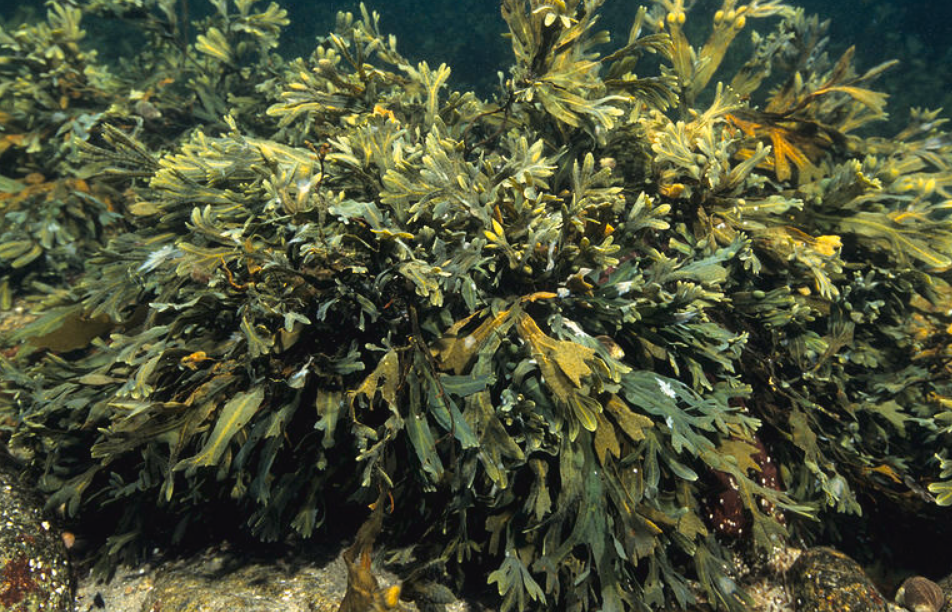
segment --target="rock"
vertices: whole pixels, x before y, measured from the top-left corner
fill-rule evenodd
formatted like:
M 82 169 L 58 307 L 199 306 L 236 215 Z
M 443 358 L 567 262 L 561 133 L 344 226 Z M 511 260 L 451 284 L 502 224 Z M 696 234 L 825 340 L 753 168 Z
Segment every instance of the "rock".
M 346 588 L 346 570 L 342 566 L 339 571 L 323 572 L 313 565 L 295 562 L 277 563 L 264 560 L 250 561 L 227 551 L 209 551 L 195 558 L 163 565 L 155 575 L 153 589 L 146 599 L 141 611 L 184 612 L 199 610 L 206 612 L 267 612 L 278 609 L 288 612 L 336 612 Z
M 107 612 L 140 612 L 149 608 L 143 604 L 154 588 L 155 565 L 145 562 L 133 568 L 123 565 L 118 566 L 106 582 L 98 580 L 90 573 L 78 576 L 74 608 L 75 612 L 93 612 L 105 610 Z
M 60 535 L 43 515 L 41 502 L 18 477 L 18 471 L 0 451 L 0 612 L 54 612 L 71 610 L 72 589 L 65 545 Z
M 90 579 L 81 580 L 77 596 L 77 610 L 81 612 L 103 608 L 111 612 L 246 612 L 337 612 L 347 588 L 347 568 L 340 554 L 324 551 L 312 551 L 306 555 L 297 552 L 271 557 L 265 554 L 252 558 L 245 552 L 234 551 L 225 546 L 212 548 L 191 557 L 169 561 L 157 560 L 152 564 L 133 569 L 121 567 L 107 584 L 96 584 Z M 382 586 L 398 584 L 398 579 L 389 572 L 375 570 Z M 461 601 L 456 601 L 445 608 L 449 612 L 463 612 L 476 609 Z M 412 603 L 400 602 L 396 610 L 408 612 L 418 610 Z
M 844 554 L 831 548 L 818 547 L 804 551 L 790 569 L 788 575 L 789 584 L 797 612 L 886 612 L 888 608 L 886 601 L 858 563 Z
M 337 612 L 347 588 L 347 568 L 340 550 L 310 544 L 305 551 L 296 547 L 277 553 L 239 551 L 223 544 L 185 558 L 170 560 L 161 555 L 135 568 L 120 566 L 107 583 L 96 583 L 90 575 L 79 580 L 75 608 L 77 612 L 212 612 Z M 489 610 L 478 603 L 452 598 L 446 606 L 420 605 L 400 601 L 395 608 L 370 608 L 365 612 L 413 612 L 419 609 L 448 612 L 484 612 Z M 380 568 L 373 567 L 381 588 L 400 583 L 395 575 Z

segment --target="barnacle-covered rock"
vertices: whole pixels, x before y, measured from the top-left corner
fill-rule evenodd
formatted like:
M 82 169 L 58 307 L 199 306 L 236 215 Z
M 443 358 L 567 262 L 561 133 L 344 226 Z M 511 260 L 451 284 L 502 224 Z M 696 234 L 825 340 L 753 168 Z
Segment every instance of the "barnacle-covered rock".
M 788 579 L 797 612 L 841 612 L 847 610 L 854 612 L 887 612 L 887 602 L 857 562 L 846 555 L 834 549 L 825 547 L 818 547 L 804 551 L 788 572 Z
M 43 514 L 41 501 L 32 494 L 0 449 L 0 612 L 64 612 L 71 609 L 71 580 L 64 542 Z
M 169 562 L 156 571 L 152 585 L 141 606 L 141 611 L 158 610 L 165 612 L 268 612 L 279 609 L 289 612 L 338 612 L 348 583 L 345 559 L 322 550 L 322 555 L 281 555 L 276 560 L 232 550 L 210 549 L 194 557 Z M 347 612 L 372 612 L 389 610 L 409 612 L 418 609 L 412 604 L 388 598 L 388 589 L 381 587 L 380 596 L 361 608 L 347 608 Z M 390 573 L 384 580 L 391 582 L 395 580 Z

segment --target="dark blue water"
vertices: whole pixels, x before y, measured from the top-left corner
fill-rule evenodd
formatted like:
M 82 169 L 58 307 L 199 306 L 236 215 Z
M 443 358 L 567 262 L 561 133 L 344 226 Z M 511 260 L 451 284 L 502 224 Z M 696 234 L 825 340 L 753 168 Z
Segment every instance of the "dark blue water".
M 904 116 L 909 106 L 944 107 L 952 110 L 952 2 L 944 0 L 787 0 L 791 4 L 830 19 L 830 55 L 837 55 L 853 44 L 857 49 L 857 66 L 860 71 L 892 58 L 900 59 L 902 65 L 883 77 L 876 88 L 893 93 L 890 109 L 894 117 Z M 368 7 L 381 13 L 381 29 L 397 36 L 400 50 L 413 61 L 426 60 L 433 64 L 446 63 L 452 67 L 454 85 L 489 95 L 496 81 L 496 71 L 505 70 L 510 60 L 508 42 L 501 36 L 505 29 L 496 0 L 379 0 L 367 2 Z M 282 39 L 282 53 L 288 57 L 308 54 L 314 45 L 316 37 L 332 30 L 337 10 L 357 11 L 360 2 L 347 0 L 278 0 L 291 14 L 291 22 Z M 614 40 L 623 39 L 640 2 L 636 0 L 606 0 L 602 10 L 602 26 L 612 31 Z M 41 7 L 43 2 L 36 0 L 0 0 L 0 19 L 24 14 L 24 7 Z M 711 12 L 720 6 L 720 0 L 698 0 L 696 10 Z M 748 25 L 762 32 L 769 30 L 770 20 L 757 20 Z M 188 0 L 192 14 L 200 13 L 206 3 L 201 0 Z M 97 26 L 90 23 L 90 42 L 96 42 Z
M 952 71 L 945 66 L 952 63 L 952 3 L 945 0 L 787 0 L 789 4 L 830 19 L 831 54 L 837 55 L 853 44 L 857 47 L 858 69 L 863 70 L 895 57 L 903 63 L 881 82 L 879 87 L 902 94 L 899 98 L 909 98 L 909 88 L 916 89 L 919 81 L 933 83 L 934 95 L 939 95 L 952 88 Z M 452 67 L 458 86 L 484 89 L 497 70 L 504 70 L 510 58 L 508 43 L 500 36 L 506 29 L 494 0 L 392 0 L 384 2 L 368 2 L 368 6 L 379 12 L 383 29 L 396 34 L 402 51 L 411 58 L 446 63 Z M 335 0 L 290 0 L 282 4 L 295 16 L 284 44 L 307 51 L 315 35 L 331 28 L 336 10 L 357 10 L 359 2 Z M 606 0 L 602 10 L 602 26 L 612 30 L 614 40 L 623 40 L 640 2 L 629 0 Z M 720 6 L 720 0 L 700 0 L 695 10 L 711 12 Z M 914 103 L 931 107 L 941 106 L 943 101 L 921 94 Z M 765 32 L 770 21 L 765 19 L 750 26 Z
M 893 94 L 888 109 L 895 123 L 902 123 L 910 106 L 952 109 L 952 3 L 947 0 L 787 0 L 791 4 L 831 20 L 829 52 L 834 58 L 851 46 L 856 46 L 856 65 L 859 72 L 891 59 L 900 59 L 900 65 L 884 75 L 873 87 Z M 452 67 L 456 87 L 474 89 L 486 95 L 496 82 L 495 72 L 506 69 L 510 60 L 508 42 L 500 36 L 506 29 L 494 0 L 392 0 L 367 4 L 380 13 L 382 28 L 397 35 L 401 51 L 412 59 L 445 62 Z M 307 52 L 315 35 L 331 28 L 336 10 L 356 10 L 360 3 L 334 0 L 291 0 L 284 5 L 295 16 L 284 44 L 299 54 Z M 624 40 L 640 2 L 629 0 L 606 0 L 602 10 L 601 25 L 612 32 L 614 40 Z M 720 0 L 698 0 L 695 10 L 712 12 L 721 6 Z M 752 21 L 751 26 L 765 33 L 772 24 L 770 20 Z

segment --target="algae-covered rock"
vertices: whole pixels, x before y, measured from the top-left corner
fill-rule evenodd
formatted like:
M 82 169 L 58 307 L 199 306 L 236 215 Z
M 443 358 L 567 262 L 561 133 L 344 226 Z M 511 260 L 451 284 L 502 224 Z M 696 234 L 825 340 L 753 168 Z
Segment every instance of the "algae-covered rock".
M 165 612 L 268 612 L 279 609 L 288 612 L 337 612 L 347 587 L 347 571 L 341 558 L 308 559 L 296 558 L 277 561 L 270 559 L 250 559 L 240 553 L 211 550 L 195 557 L 165 564 L 155 574 L 153 588 L 143 603 L 141 611 L 158 610 Z M 417 610 L 413 605 L 400 603 L 400 610 Z M 393 576 L 383 578 L 383 582 L 392 582 Z
M 797 612 L 839 612 L 848 610 L 852 612 L 884 612 L 888 609 L 886 601 L 858 563 L 843 553 L 828 547 L 817 547 L 804 552 L 789 570 L 788 576 L 796 607 Z
M 107 581 L 99 581 L 93 573 L 78 578 L 74 608 L 79 611 L 102 609 L 112 612 L 181 612 L 197 610 L 208 611 L 249 612 L 277 610 L 284 612 L 338 612 L 347 590 L 348 572 L 344 554 L 330 546 L 310 545 L 306 550 L 290 549 L 280 553 L 234 549 L 223 543 L 188 556 L 171 559 L 160 552 L 145 562 L 132 566 L 119 565 Z M 439 595 L 450 595 L 449 590 L 419 579 L 401 585 L 398 577 L 380 566 L 379 560 L 374 560 L 372 570 L 379 587 L 391 594 L 401 586 L 408 597 L 399 601 L 380 600 L 384 610 L 435 612 L 485 612 L 490 609 L 472 601 Z
M 70 610 L 71 594 L 70 576 L 64 543 L 43 515 L 42 507 L 17 476 L 16 470 L 0 455 L 0 612 L 31 612 L 38 611 L 53 612 Z

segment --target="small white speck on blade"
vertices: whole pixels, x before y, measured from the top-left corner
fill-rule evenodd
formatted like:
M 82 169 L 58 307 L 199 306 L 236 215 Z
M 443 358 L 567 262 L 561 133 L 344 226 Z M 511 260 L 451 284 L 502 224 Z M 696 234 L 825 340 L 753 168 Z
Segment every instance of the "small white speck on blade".
M 673 388 L 669 382 L 661 379 L 662 378 L 656 378 L 657 382 L 662 392 L 667 396 L 673 399 L 676 398 L 676 393 Z
M 586 337 L 590 335 L 584 331 L 576 322 L 566 319 L 564 321 L 564 325 L 573 332 L 578 335 Z

